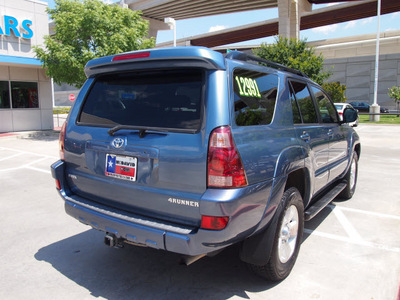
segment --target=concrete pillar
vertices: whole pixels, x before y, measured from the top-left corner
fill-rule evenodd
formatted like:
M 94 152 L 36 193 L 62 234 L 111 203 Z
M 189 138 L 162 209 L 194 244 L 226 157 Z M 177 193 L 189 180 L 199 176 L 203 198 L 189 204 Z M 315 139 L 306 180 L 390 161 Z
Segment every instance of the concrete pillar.
M 160 30 L 170 30 L 170 29 L 169 25 L 161 21 L 154 19 L 144 17 L 148 22 L 149 20 L 149 32 L 148 37 L 152 37 L 157 38 L 157 32 Z
M 304 12 L 310 12 L 312 9 L 312 5 L 306 0 L 278 0 L 279 22 L 279 27 L 278 32 L 280 36 L 288 38 L 292 38 L 299 39 L 300 35 L 299 33 L 300 29 L 300 24 L 301 14 Z
M 370 113 L 375 114 L 379 114 L 380 112 L 380 106 L 377 104 L 372 104 L 370 107 Z M 371 115 L 370 114 L 369 119 L 371 122 L 376 122 L 380 121 L 380 115 Z

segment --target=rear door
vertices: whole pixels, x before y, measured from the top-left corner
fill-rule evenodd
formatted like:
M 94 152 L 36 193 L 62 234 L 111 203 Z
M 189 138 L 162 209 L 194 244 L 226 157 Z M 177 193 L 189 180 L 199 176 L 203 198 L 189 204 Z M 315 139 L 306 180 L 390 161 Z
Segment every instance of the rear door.
M 335 179 L 343 173 L 347 165 L 348 161 L 347 152 L 348 154 L 347 140 L 346 136 L 348 131 L 345 127 L 340 125 L 339 118 L 333 103 L 321 88 L 311 85 L 311 89 L 317 105 L 322 127 L 326 130 L 329 137 L 329 153 L 328 166 L 330 171 L 329 178 L 329 182 Z
M 328 161 L 329 157 L 329 146 L 328 129 L 320 125 L 317 111 L 313 99 L 306 83 L 295 80 L 290 80 L 291 93 L 290 91 L 293 114 L 296 133 L 302 142 L 305 149 L 309 149 L 308 154 L 310 161 L 310 165 L 308 166 L 314 173 L 314 193 L 325 187 L 328 181 L 329 175 Z
M 206 167 L 207 143 L 201 130 L 203 120 L 205 80 L 206 71 L 200 69 L 180 70 L 147 70 L 113 74 L 99 75 L 93 82 L 77 116 L 76 123 L 67 130 L 65 145 L 65 156 L 67 168 L 67 179 L 74 193 L 87 199 L 125 210 L 170 220 L 178 220 L 182 223 L 197 224 L 200 218 L 198 201 L 206 188 Z M 109 132 L 113 127 L 115 132 Z

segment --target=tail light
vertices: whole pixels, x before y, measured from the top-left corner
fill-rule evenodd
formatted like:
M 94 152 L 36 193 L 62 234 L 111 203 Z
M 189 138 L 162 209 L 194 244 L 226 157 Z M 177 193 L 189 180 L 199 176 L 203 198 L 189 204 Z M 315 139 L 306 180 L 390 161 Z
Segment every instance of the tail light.
M 202 229 L 213 230 L 221 230 L 225 228 L 226 227 L 229 220 L 229 217 L 222 217 L 208 216 L 204 216 L 203 214 L 201 221 L 201 227 Z
M 227 126 L 223 126 L 213 130 L 210 136 L 208 155 L 208 187 L 234 188 L 247 186 L 247 180 L 242 161 L 232 137 L 231 129 Z
M 55 180 L 56 186 L 56 188 L 59 190 L 61 190 L 61 184 L 59 180 L 57 179 Z
M 59 135 L 59 151 L 60 159 L 63 160 L 65 159 L 65 153 L 64 146 L 65 138 L 65 134 L 67 122 L 63 122 L 65 123 L 63 124 Z

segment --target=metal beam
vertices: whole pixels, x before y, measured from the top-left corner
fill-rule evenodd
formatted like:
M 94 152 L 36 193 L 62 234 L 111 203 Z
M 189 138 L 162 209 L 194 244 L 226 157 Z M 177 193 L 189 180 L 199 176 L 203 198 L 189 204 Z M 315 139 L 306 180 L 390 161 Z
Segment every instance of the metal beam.
M 348 3 L 327 9 L 323 8 L 304 15 L 301 18 L 300 29 L 302 30 L 349 21 L 376 16 L 377 12 L 377 0 L 359 3 Z M 278 19 L 267 22 L 260 22 L 246 26 L 237 27 L 224 30 L 220 33 L 207 34 L 200 36 L 190 38 L 191 45 L 210 47 L 225 45 L 260 38 L 276 35 L 278 34 Z M 400 10 L 400 0 L 382 0 L 382 14 L 392 13 Z
M 128 4 L 129 8 L 133 10 L 141 10 L 144 16 L 154 19 L 162 20 L 166 17 L 171 17 L 177 20 L 214 15 L 237 12 L 275 7 L 277 6 L 277 0 L 196 0 L 151 0 L 145 1 L 129 0 L 125 0 L 125 3 Z

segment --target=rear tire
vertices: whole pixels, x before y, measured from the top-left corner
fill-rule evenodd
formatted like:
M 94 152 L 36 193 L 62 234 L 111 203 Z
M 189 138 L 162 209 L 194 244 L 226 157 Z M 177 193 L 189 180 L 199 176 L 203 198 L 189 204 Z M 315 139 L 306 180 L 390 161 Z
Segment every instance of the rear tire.
M 347 182 L 346 188 L 339 194 L 338 198 L 345 200 L 351 199 L 354 194 L 356 188 L 358 173 L 358 156 L 356 152 L 353 152 L 353 155 L 350 167 L 347 173 L 344 178 Z
M 268 263 L 260 266 L 259 265 L 249 264 L 250 269 L 258 275 L 270 281 L 280 281 L 286 278 L 290 273 L 294 265 L 297 258 L 302 240 L 304 225 L 304 210 L 303 201 L 301 195 L 297 189 L 292 187 L 286 190 L 283 195 L 281 200 L 284 206 L 284 209 L 279 217 L 279 220 L 273 243 L 273 248 Z

